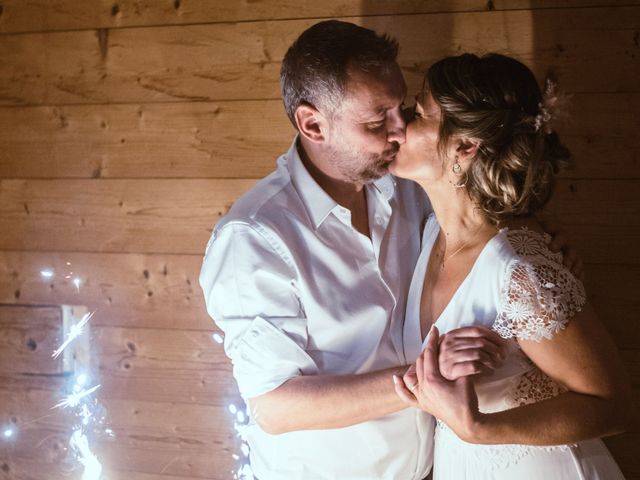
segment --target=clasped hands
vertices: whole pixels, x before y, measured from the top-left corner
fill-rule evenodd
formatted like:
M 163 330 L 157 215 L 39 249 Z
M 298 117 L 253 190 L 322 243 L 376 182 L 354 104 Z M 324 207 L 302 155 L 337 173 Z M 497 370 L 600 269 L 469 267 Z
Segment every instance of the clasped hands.
M 505 360 L 507 352 L 506 342 L 496 332 L 480 327 L 469 327 L 457 329 L 442 336 L 434 325 L 430 331 L 425 349 L 404 375 L 402 379 L 394 375 L 395 391 L 406 404 L 424 410 L 444 422 L 463 440 L 474 442 L 477 428 L 483 419 L 478 409 L 478 401 L 473 382 L 474 377 L 494 370 Z

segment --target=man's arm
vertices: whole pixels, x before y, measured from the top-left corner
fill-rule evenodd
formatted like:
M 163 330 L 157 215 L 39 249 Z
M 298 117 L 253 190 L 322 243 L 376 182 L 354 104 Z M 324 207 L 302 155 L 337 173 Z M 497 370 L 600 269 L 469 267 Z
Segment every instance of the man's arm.
M 402 410 L 408 406 L 396 395 L 392 376 L 402 376 L 407 369 L 406 365 L 363 374 L 345 375 L 323 375 L 301 376 L 293 378 L 273 391 L 259 397 L 249 399 L 248 403 L 255 419 L 266 432 L 276 434 L 299 430 L 341 428 L 378 418 Z M 482 327 L 464 327 L 451 332 L 446 340 L 439 345 L 441 369 L 446 369 L 446 378 L 451 379 L 488 372 L 500 365 L 505 356 L 505 341 L 494 332 Z
M 225 333 L 225 349 L 234 366 L 233 372 L 243 398 L 247 399 L 253 418 L 266 432 L 279 433 L 298 430 L 339 428 L 374 419 L 404 409 L 405 405 L 395 395 L 392 380 L 393 373 L 403 374 L 405 366 L 370 373 L 346 375 L 322 375 L 313 359 L 306 351 L 309 340 L 307 322 L 303 307 L 291 280 L 296 277 L 293 270 L 265 236 L 251 225 L 243 223 L 225 226 L 218 230 L 206 254 L 200 279 L 209 313 Z M 457 362 L 454 354 L 452 364 Z
M 392 381 L 393 375 L 402 375 L 407 368 L 403 366 L 369 373 L 349 375 L 319 375 L 299 376 L 291 379 L 276 389 L 263 395 L 247 400 L 253 417 L 263 430 L 272 435 L 301 430 L 342 428 L 378 418 L 407 408 L 395 392 Z

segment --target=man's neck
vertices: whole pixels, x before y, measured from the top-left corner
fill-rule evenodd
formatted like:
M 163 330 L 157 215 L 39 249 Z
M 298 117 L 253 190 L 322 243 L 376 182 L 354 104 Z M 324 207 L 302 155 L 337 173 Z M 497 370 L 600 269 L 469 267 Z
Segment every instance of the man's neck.
M 350 209 L 353 212 L 362 209 L 366 212 L 366 200 L 363 185 L 338 179 L 333 176 L 323 168 L 326 162 L 320 161 L 319 156 L 321 154 L 308 146 L 306 148 L 302 141 L 298 141 L 297 148 L 301 161 L 311 176 L 326 193 L 335 201 L 340 205 Z

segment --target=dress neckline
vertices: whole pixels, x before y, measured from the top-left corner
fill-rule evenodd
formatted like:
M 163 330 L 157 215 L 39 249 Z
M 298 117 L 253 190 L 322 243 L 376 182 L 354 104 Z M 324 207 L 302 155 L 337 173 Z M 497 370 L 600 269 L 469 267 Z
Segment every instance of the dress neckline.
M 419 337 L 422 341 L 423 347 L 426 337 L 422 340 L 421 322 L 421 308 L 422 294 L 431 254 L 435 241 L 440 230 L 436 217 L 432 214 L 429 218 L 425 226 L 425 236 L 423 244 L 423 252 L 425 252 L 426 258 L 422 265 L 421 273 L 417 287 L 418 297 L 417 302 L 417 312 Z M 475 259 L 471 268 L 460 284 L 456 289 L 444 308 L 432 324 L 438 326 L 438 323 L 450 309 L 456 298 L 462 291 L 466 289 L 477 270 L 481 260 L 490 249 L 488 249 L 507 228 L 501 229 L 487 241 L 478 255 Z

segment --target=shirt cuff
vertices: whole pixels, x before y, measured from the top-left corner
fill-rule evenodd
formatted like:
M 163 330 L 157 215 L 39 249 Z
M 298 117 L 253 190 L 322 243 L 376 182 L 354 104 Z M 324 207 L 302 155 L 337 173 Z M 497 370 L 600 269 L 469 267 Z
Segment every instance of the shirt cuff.
M 318 374 L 317 366 L 311 357 L 291 337 L 268 321 L 261 317 L 255 317 L 248 329 L 228 346 L 227 353 L 233 362 L 234 376 L 237 381 L 241 396 L 245 399 L 256 397 L 273 390 L 291 378 L 301 375 Z M 291 322 L 306 320 L 291 318 Z

